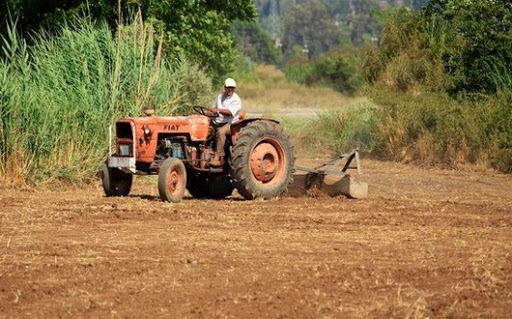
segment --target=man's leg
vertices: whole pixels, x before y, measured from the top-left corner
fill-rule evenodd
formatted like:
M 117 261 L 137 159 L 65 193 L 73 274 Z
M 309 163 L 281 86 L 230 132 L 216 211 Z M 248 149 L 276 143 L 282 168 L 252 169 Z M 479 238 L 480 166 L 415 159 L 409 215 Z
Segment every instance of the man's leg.
M 221 158 L 225 157 L 225 151 L 224 151 L 226 140 L 226 135 L 230 133 L 230 123 L 227 123 L 217 128 L 216 137 L 216 152 L 215 157 L 210 163 L 217 166 L 222 165 Z

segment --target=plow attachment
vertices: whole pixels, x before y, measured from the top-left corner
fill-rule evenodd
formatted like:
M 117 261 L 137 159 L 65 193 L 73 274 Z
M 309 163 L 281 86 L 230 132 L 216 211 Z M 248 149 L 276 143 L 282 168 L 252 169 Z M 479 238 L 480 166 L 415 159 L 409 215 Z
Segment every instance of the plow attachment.
M 359 154 L 359 149 L 357 146 L 353 151 L 347 154 L 343 154 L 329 162 L 313 168 L 309 168 L 298 166 L 295 167 L 296 170 L 303 171 L 307 173 L 304 180 L 304 188 L 308 191 L 319 191 L 330 196 L 346 195 L 348 198 L 359 199 L 366 198 L 368 193 L 368 184 L 358 180 L 347 172 L 349 170 L 355 170 L 359 176 L 361 172 Z

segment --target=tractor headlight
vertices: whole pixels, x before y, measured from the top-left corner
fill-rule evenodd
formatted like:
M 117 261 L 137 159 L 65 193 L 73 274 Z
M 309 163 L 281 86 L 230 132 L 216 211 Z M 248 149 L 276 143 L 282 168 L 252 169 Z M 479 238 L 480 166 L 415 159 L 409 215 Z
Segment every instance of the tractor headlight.
M 143 129 L 144 135 L 147 137 L 151 135 L 152 134 L 151 130 L 149 126 L 144 126 Z
M 130 154 L 130 145 L 120 145 L 119 148 L 119 155 L 122 156 L 129 156 Z

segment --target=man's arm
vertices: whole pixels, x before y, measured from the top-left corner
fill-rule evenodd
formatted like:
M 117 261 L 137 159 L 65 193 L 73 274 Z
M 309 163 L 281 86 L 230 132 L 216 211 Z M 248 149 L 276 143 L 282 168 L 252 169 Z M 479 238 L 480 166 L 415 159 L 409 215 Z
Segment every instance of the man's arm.
M 218 95 L 214 105 L 208 111 L 212 114 L 206 114 L 212 116 L 216 114 L 220 114 L 224 116 L 231 116 L 233 115 L 229 109 L 220 108 L 222 105 L 222 101 L 223 93 L 222 93 Z
M 212 113 L 212 115 L 216 114 L 220 114 L 224 116 L 233 116 L 232 112 L 228 109 L 224 109 L 212 108 L 208 111 Z
M 229 110 L 232 116 L 238 115 L 242 108 L 242 104 L 240 98 L 237 96 L 239 95 L 235 95 L 228 107 L 227 109 Z

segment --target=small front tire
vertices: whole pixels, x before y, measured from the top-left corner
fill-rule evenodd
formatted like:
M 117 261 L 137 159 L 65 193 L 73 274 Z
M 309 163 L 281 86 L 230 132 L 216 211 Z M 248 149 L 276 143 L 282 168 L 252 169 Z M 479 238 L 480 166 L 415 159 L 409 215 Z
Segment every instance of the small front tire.
M 133 175 L 125 173 L 117 168 L 110 168 L 105 162 L 102 167 L 102 184 L 104 192 L 107 197 L 112 197 L 127 196 L 131 190 L 133 179 Z
M 185 166 L 181 160 L 176 158 L 167 158 L 161 165 L 158 177 L 158 187 L 160 198 L 164 201 L 172 202 L 177 203 L 181 201 L 184 195 L 187 183 L 187 177 L 186 170 Z

